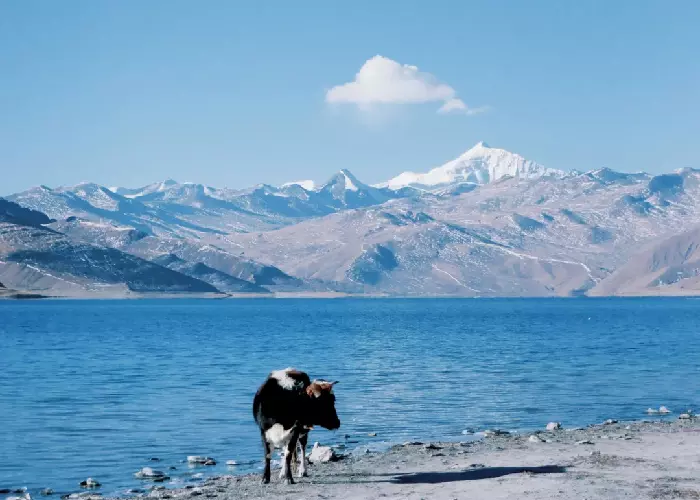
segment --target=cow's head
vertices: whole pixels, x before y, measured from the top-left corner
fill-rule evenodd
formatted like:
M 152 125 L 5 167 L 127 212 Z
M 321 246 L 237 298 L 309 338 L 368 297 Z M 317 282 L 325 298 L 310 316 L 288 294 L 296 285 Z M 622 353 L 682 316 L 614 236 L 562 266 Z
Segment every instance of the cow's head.
M 330 430 L 334 430 L 340 428 L 340 421 L 337 415 L 335 407 L 335 396 L 333 393 L 333 387 L 337 382 L 330 382 L 323 380 L 315 380 L 306 388 L 306 393 L 311 398 L 314 424 L 319 425 Z

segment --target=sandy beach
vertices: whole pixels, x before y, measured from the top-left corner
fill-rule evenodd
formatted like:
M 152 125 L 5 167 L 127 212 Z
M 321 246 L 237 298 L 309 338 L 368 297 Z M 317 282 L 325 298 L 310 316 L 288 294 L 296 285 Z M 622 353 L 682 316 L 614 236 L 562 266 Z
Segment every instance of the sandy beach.
M 489 435 L 475 441 L 444 443 L 407 443 L 395 446 L 386 452 L 347 457 L 336 462 L 311 465 L 308 478 L 300 478 L 295 485 L 284 485 L 274 472 L 272 484 L 261 485 L 259 475 L 217 477 L 179 489 L 154 489 L 142 495 L 152 498 L 179 499 L 198 497 L 229 499 L 376 499 L 510 499 L 521 498 L 544 499 L 700 499 L 700 418 L 687 420 L 624 422 L 593 425 L 583 429 L 565 429 L 513 435 Z

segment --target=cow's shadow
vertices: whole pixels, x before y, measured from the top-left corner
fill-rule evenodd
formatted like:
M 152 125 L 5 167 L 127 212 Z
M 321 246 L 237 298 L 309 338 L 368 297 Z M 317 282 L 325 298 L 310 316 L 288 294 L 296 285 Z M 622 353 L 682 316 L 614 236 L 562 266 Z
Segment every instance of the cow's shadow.
M 332 474 L 324 480 L 319 481 L 327 484 L 354 483 L 380 483 L 384 482 L 395 484 L 435 484 L 452 482 L 491 479 L 520 473 L 541 474 L 551 474 L 566 473 L 566 467 L 558 465 L 544 465 L 546 466 L 496 467 L 483 467 L 457 471 L 435 472 L 401 473 L 372 473 L 364 474 L 356 472 L 352 473 L 338 473 Z M 341 476 L 352 476 L 351 481 L 335 480 L 330 478 Z
M 566 467 L 555 465 L 545 465 L 547 466 L 527 467 L 485 467 L 460 471 L 438 472 L 425 472 L 402 474 L 395 475 L 389 482 L 400 484 L 431 484 L 461 481 L 467 481 L 497 478 L 509 475 L 522 473 L 539 474 L 545 474 L 562 473 L 566 472 Z

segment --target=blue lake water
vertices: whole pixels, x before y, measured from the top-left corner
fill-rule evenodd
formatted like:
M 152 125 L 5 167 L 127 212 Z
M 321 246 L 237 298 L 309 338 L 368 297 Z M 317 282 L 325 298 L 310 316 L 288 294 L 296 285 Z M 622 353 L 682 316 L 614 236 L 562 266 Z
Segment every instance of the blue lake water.
M 241 463 L 236 472 L 256 471 L 261 461 L 260 439 L 251 414 L 252 396 L 270 370 L 292 366 L 305 370 L 313 377 L 337 379 L 337 407 L 343 426 L 336 432 L 313 430 L 310 440 L 329 444 L 350 441 L 349 448 L 377 447 L 410 439 L 460 440 L 466 428 L 534 429 L 556 419 L 571 427 L 609 419 L 643 419 L 646 407 L 664 405 L 676 410 L 700 406 L 700 301 L 689 299 L 435 299 L 394 300 L 388 299 L 289 300 L 4 301 L 0 301 L 0 489 L 27 486 L 33 492 L 48 486 L 60 493 L 78 490 L 78 483 L 90 475 L 103 483 L 103 492 L 118 492 L 140 485 L 132 473 L 145 466 L 168 470 L 178 481 L 191 480 L 191 474 L 232 472 L 223 463 L 232 458 Z M 212 455 L 221 465 L 191 470 L 181 461 L 192 454 Z

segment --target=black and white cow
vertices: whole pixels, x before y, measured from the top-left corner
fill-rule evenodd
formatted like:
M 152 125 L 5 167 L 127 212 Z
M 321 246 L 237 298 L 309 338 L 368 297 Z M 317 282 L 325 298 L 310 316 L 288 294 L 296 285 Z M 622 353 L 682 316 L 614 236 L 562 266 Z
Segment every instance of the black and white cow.
M 306 464 L 305 449 L 309 430 L 316 424 L 330 430 L 338 429 L 340 424 L 334 404 L 333 386 L 338 382 L 330 382 L 323 380 L 311 380 L 307 374 L 291 367 L 283 370 L 273 371 L 254 396 L 253 413 L 261 434 L 265 457 L 265 466 L 262 483 L 270 483 L 270 463 L 272 453 L 276 447 L 285 451 L 280 478 L 285 478 L 288 484 L 294 484 L 291 469 L 291 461 L 296 455 L 296 448 L 299 443 L 301 450 L 301 458 L 298 471 L 300 476 L 306 476 Z

